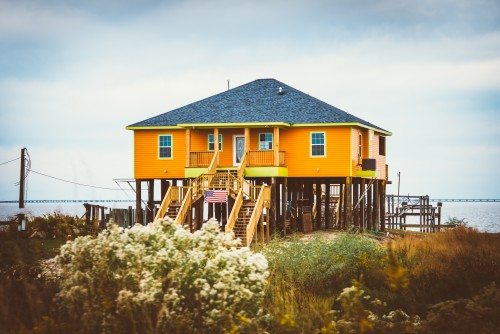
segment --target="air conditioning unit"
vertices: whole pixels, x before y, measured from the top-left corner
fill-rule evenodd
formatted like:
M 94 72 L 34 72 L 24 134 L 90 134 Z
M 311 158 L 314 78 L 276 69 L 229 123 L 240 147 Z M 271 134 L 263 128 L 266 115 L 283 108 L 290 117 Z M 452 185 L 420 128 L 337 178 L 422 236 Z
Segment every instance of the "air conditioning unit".
M 376 169 L 376 159 L 362 159 L 362 170 L 367 171 L 375 171 Z

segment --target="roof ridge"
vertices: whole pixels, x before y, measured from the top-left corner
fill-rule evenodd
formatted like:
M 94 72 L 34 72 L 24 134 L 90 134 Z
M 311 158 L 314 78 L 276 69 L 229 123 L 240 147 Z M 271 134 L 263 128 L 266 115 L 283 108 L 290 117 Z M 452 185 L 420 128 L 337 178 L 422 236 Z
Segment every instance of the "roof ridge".
M 292 124 L 350 123 L 355 123 L 372 127 L 382 131 L 389 132 L 377 126 L 289 85 L 274 78 L 260 78 L 212 95 L 133 124 L 128 127 L 174 126 L 178 124 L 199 123 L 221 123 L 284 122 Z M 283 94 L 279 91 L 279 87 L 283 88 Z

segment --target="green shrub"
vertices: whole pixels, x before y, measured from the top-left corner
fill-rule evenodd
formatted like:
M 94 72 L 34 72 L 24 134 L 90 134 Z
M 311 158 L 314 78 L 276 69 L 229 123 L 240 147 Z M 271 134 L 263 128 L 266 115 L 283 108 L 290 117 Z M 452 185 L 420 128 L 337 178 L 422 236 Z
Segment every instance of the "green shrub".
M 467 220 L 464 218 L 460 219 L 456 217 L 448 217 L 448 218 L 444 223 L 444 225 L 447 225 L 461 227 L 466 227 L 468 224 Z
M 333 240 L 315 239 L 309 242 L 305 242 L 297 240 L 272 242 L 261 250 L 269 262 L 272 275 L 272 281 L 278 281 L 285 279 L 297 288 L 319 294 L 327 294 L 338 293 L 342 287 L 349 285 L 353 279 L 363 276 L 365 280 L 375 286 L 383 284 L 384 278 L 382 269 L 386 256 L 385 249 L 375 241 L 365 236 L 353 234 L 341 234 Z
M 96 235 L 99 229 L 93 224 L 86 224 L 85 220 L 79 218 L 75 216 L 71 216 L 60 213 L 62 212 L 55 211 L 55 212 L 38 217 L 34 217 L 28 224 L 29 228 L 28 235 L 32 235 L 43 238 L 63 238 L 65 239 L 69 236 L 73 237 L 85 235 Z

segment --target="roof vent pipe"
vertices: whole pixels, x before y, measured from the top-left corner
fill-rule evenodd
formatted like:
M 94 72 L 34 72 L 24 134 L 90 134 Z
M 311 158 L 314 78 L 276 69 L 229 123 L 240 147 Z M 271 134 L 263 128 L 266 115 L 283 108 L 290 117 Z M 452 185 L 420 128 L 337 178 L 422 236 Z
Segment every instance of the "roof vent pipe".
M 283 95 L 284 93 L 282 87 L 279 87 L 278 89 L 278 93 L 279 95 Z

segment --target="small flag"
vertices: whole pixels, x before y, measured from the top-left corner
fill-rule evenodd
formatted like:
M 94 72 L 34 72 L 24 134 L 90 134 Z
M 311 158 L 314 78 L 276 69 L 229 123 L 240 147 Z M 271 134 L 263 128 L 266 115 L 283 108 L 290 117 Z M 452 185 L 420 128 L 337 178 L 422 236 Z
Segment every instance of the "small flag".
M 225 190 L 209 190 L 205 191 L 205 202 L 208 203 L 226 203 L 228 199 L 228 192 Z

